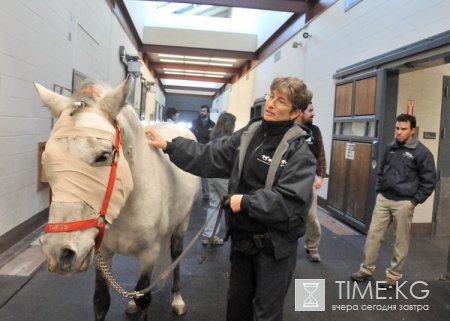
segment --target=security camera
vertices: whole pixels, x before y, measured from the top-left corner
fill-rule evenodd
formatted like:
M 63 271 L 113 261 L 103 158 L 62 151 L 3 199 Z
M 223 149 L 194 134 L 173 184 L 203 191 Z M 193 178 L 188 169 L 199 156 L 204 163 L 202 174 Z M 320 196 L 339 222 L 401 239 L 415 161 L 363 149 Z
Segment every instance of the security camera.
M 304 36 L 302 37 L 306 39 L 311 37 L 311 34 L 307 33 L 309 32 L 304 32 L 302 36 Z
M 295 48 L 299 48 L 297 47 L 304 45 L 300 42 L 295 41 L 294 43 L 293 41 L 292 47 Z

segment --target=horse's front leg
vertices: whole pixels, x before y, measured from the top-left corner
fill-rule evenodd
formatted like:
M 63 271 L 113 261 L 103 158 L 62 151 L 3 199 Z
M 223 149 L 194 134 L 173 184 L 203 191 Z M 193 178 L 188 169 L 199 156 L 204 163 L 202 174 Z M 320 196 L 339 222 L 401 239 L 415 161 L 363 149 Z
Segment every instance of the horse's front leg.
M 135 291 L 139 291 L 147 288 L 150 284 L 154 261 L 154 255 L 152 251 L 144 253 L 147 255 L 142 255 L 147 259 L 139 258 L 139 275 L 137 283 L 135 287 Z M 129 314 L 137 315 L 138 319 L 143 321 L 147 321 L 148 308 L 151 302 L 151 292 L 150 292 L 139 298 L 129 301 L 126 312 Z
M 107 281 L 104 276 L 102 271 L 96 266 L 95 275 L 95 290 L 93 299 L 95 318 L 96 321 L 104 321 L 110 306 L 111 299 L 109 291 L 109 286 Z M 112 257 L 110 255 L 105 261 L 110 269 L 111 267 Z
M 186 305 L 183 299 L 181 294 L 180 279 L 180 267 L 178 264 L 175 269 L 174 268 L 172 291 L 173 294 L 172 309 L 177 315 L 184 315 L 187 311 Z M 181 254 L 183 250 L 183 242 L 184 232 L 180 233 L 173 233 L 171 240 L 171 256 L 173 261 L 177 259 Z

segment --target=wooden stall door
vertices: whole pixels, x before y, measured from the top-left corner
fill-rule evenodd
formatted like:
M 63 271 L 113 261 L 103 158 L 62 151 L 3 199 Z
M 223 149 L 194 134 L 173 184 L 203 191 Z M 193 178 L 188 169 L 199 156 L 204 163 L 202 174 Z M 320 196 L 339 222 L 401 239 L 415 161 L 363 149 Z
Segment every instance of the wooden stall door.
M 344 211 L 345 192 L 347 167 L 347 159 L 345 159 L 346 142 L 342 141 L 334 140 L 333 142 L 331 159 L 332 159 L 330 171 L 332 174 L 332 180 L 330 176 L 329 188 L 328 203 L 339 210 Z
M 356 225 L 357 229 L 365 230 L 368 226 L 373 207 L 371 195 L 374 191 L 374 184 L 376 173 L 372 167 L 373 149 L 378 139 L 378 120 L 377 109 L 382 104 L 376 100 L 382 96 L 376 94 L 381 87 L 383 79 L 379 78 L 382 72 L 370 75 L 355 77 L 337 85 L 336 90 L 332 150 L 330 161 L 330 173 L 327 204 L 332 213 L 337 214 L 344 220 Z
M 355 148 L 354 159 L 350 161 L 349 175 L 348 192 L 348 199 L 347 214 L 353 217 L 360 221 L 364 221 L 364 215 L 366 212 L 370 178 L 371 170 L 371 162 L 372 156 L 371 154 L 372 148 L 371 144 L 361 143 L 356 143 Z

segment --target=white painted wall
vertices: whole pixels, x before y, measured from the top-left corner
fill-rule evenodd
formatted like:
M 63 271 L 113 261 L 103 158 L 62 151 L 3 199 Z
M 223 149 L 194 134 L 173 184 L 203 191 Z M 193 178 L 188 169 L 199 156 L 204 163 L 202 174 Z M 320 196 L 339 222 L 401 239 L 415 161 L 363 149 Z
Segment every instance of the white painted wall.
M 32 82 L 38 82 L 51 89 L 55 84 L 68 88 L 72 88 L 72 72 L 73 68 L 88 76 L 93 77 L 115 86 L 124 80 L 125 70 L 119 59 L 119 46 L 123 44 L 130 55 L 137 53 L 105 0 L 43 0 L 39 1 L 21 0 L 0 0 L 0 99 L 0 236 L 48 207 L 48 188 L 37 191 L 38 155 L 38 142 L 46 141 L 50 132 L 51 118 L 48 110 L 42 106 Z
M 254 98 L 254 88 L 255 80 L 254 82 L 253 72 L 249 72 L 247 76 L 242 77 L 237 83 L 228 90 L 228 103 L 227 112 L 234 114 L 237 118 L 235 126 L 236 130 L 244 127 L 247 123 L 250 117 L 250 109 L 253 104 Z
M 241 126 L 249 120 L 249 109 L 253 101 L 268 91 L 272 79 L 277 76 L 294 76 L 303 79 L 314 94 L 313 102 L 316 110 L 315 122 L 321 129 L 323 135 L 328 166 L 331 150 L 332 126 L 335 92 L 335 83 L 333 76 L 337 70 L 423 39 L 449 30 L 450 26 L 448 15 L 450 11 L 450 0 L 431 0 L 426 2 L 418 0 L 398 0 L 394 1 L 376 0 L 363 0 L 348 11 L 344 13 L 344 0 L 339 0 L 323 13 L 311 21 L 296 35 L 281 47 L 281 59 L 275 62 L 274 55 L 269 57 L 250 72 L 250 78 L 247 82 L 244 78 L 232 86 L 229 91 L 230 96 L 228 110 L 238 116 L 237 124 Z M 414 220 L 418 222 L 430 221 L 430 210 L 425 214 L 415 215 Z M 320 197 L 327 198 L 328 180 L 325 180 L 324 186 L 319 192 Z M 303 46 L 296 48 L 291 47 L 294 41 L 301 41 Z M 302 35 L 306 31 L 313 36 L 305 40 Z

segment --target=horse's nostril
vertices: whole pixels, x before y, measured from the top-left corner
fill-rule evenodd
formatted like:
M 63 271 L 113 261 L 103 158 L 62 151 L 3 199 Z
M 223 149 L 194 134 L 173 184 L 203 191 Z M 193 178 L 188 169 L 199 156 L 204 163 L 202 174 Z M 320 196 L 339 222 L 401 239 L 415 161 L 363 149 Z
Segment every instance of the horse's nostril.
M 60 258 L 61 262 L 70 262 L 74 259 L 76 254 L 73 250 L 69 249 L 63 249 L 61 253 Z

